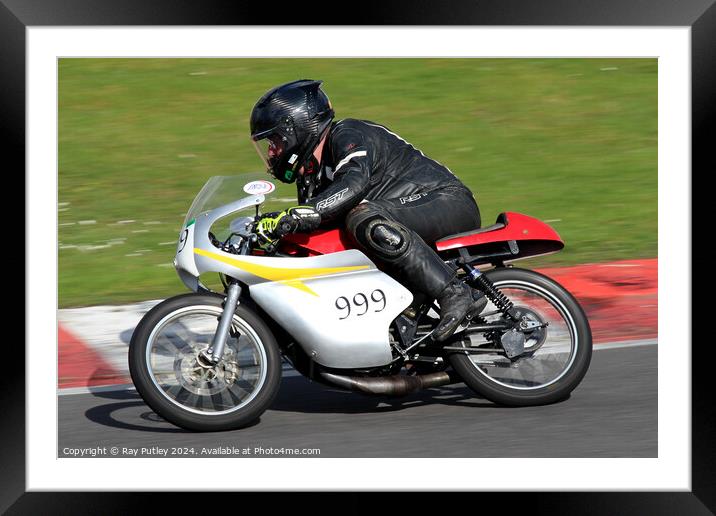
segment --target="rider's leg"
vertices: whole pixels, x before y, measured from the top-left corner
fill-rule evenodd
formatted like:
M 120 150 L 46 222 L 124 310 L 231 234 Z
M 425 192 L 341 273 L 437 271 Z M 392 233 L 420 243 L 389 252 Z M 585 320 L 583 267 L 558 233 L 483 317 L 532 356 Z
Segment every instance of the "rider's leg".
M 472 194 L 467 188 L 447 187 L 439 190 L 402 197 L 395 199 L 380 199 L 371 202 L 384 208 L 390 215 L 392 220 L 399 222 L 417 233 L 429 246 L 433 246 L 434 242 L 447 236 L 480 228 L 481 222 L 480 211 Z
M 414 231 L 399 222 L 384 202 L 365 202 L 352 209 L 346 218 L 347 228 L 359 244 L 369 253 L 388 265 L 408 288 L 422 292 L 437 300 L 441 308 L 441 320 L 433 335 L 436 340 L 443 340 L 451 335 L 471 310 L 475 310 L 478 303 L 473 298 L 471 289 L 457 278 L 456 271 L 449 267 L 425 241 Z

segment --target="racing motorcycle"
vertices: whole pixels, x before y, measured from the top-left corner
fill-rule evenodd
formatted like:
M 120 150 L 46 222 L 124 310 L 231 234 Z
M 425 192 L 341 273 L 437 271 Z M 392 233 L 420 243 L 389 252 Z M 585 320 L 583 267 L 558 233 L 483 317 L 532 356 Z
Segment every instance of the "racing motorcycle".
M 272 182 L 245 176 L 211 177 L 195 199 L 180 230 L 174 265 L 181 280 L 192 292 L 164 300 L 144 315 L 132 335 L 129 351 L 129 368 L 135 388 L 150 408 L 172 424 L 198 432 L 238 429 L 255 421 L 271 404 L 279 390 L 284 359 L 308 379 L 333 387 L 373 395 L 400 396 L 427 388 L 463 382 L 479 396 L 504 406 L 529 406 L 553 403 L 567 398 L 584 377 L 591 359 L 592 339 L 588 320 L 575 298 L 554 280 L 536 272 L 511 266 L 512 261 L 560 251 L 565 244 L 550 226 L 534 218 L 515 212 L 500 213 L 494 225 L 443 238 L 435 243 L 436 251 L 471 287 L 484 293 L 488 303 L 480 315 L 464 322 L 448 341 L 438 343 L 430 337 L 438 322 L 440 309 L 435 300 L 408 290 L 362 253 L 339 226 L 306 234 L 288 234 L 273 248 L 262 250 L 255 230 L 268 195 L 276 189 Z M 203 273 L 218 273 L 224 291 L 213 291 L 202 283 Z M 236 201 L 241 184 L 246 195 Z

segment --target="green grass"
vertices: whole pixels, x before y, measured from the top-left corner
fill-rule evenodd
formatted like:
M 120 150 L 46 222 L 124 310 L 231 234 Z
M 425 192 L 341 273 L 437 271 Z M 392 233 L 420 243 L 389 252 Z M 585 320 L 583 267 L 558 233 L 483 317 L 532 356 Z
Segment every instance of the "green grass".
M 195 194 L 210 176 L 260 171 L 262 165 L 248 138 L 248 118 L 254 103 L 269 87 L 298 78 L 321 78 L 339 117 L 362 118 L 385 124 L 428 155 L 447 165 L 475 192 L 486 226 L 502 211 L 517 211 L 548 220 L 567 243 L 564 252 L 523 263 L 530 266 L 559 265 L 657 256 L 657 60 L 651 59 L 60 59 L 59 66 L 59 302 L 61 307 L 127 302 L 168 296 L 185 290 L 171 265 L 179 226 Z M 279 196 L 295 196 L 293 187 L 281 187 Z

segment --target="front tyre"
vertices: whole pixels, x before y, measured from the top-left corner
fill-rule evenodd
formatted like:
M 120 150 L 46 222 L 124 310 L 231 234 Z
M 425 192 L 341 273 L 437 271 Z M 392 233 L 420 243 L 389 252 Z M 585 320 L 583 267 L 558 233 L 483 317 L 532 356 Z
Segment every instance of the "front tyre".
M 490 339 L 489 335 L 463 337 L 457 346 L 483 348 L 485 352 L 475 353 L 456 352 L 449 355 L 449 362 L 469 387 L 489 400 L 506 406 L 527 406 L 549 404 L 565 399 L 578 385 L 586 373 L 590 363 L 592 350 L 592 335 L 587 318 L 576 299 L 558 283 L 544 275 L 528 270 L 513 268 L 498 268 L 486 273 L 495 286 L 513 302 L 516 310 L 530 322 L 549 323 L 545 328 L 526 333 L 525 354 L 513 362 L 500 353 L 492 353 L 488 350 L 499 348 L 499 339 Z M 487 322 L 497 322 L 501 317 L 501 313 L 485 317 Z M 482 314 L 496 312 L 495 306 L 489 303 Z
M 281 377 L 281 358 L 275 338 L 265 323 L 249 309 L 239 303 L 233 317 L 222 361 L 217 366 L 203 359 L 203 353 L 210 345 L 222 313 L 223 295 L 195 293 L 170 298 L 157 305 L 144 316 L 133 333 L 129 349 L 129 369 L 135 387 L 148 406 L 163 418 L 177 426 L 194 431 L 218 431 L 242 428 L 256 420 L 271 404 L 279 390 Z

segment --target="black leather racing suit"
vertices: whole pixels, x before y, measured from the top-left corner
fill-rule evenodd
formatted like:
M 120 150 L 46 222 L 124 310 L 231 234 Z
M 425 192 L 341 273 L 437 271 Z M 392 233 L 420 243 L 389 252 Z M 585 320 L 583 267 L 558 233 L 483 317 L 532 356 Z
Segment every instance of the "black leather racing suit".
M 320 171 L 316 174 L 305 174 L 298 180 L 298 199 L 304 205 L 311 205 L 321 216 L 321 224 L 343 219 L 348 230 L 367 254 L 381 262 L 410 289 L 420 291 L 435 299 L 456 274 L 430 246 L 440 238 L 480 227 L 480 214 L 474 196 L 449 169 L 428 157 L 385 127 L 369 121 L 346 119 L 333 123 L 324 146 Z

